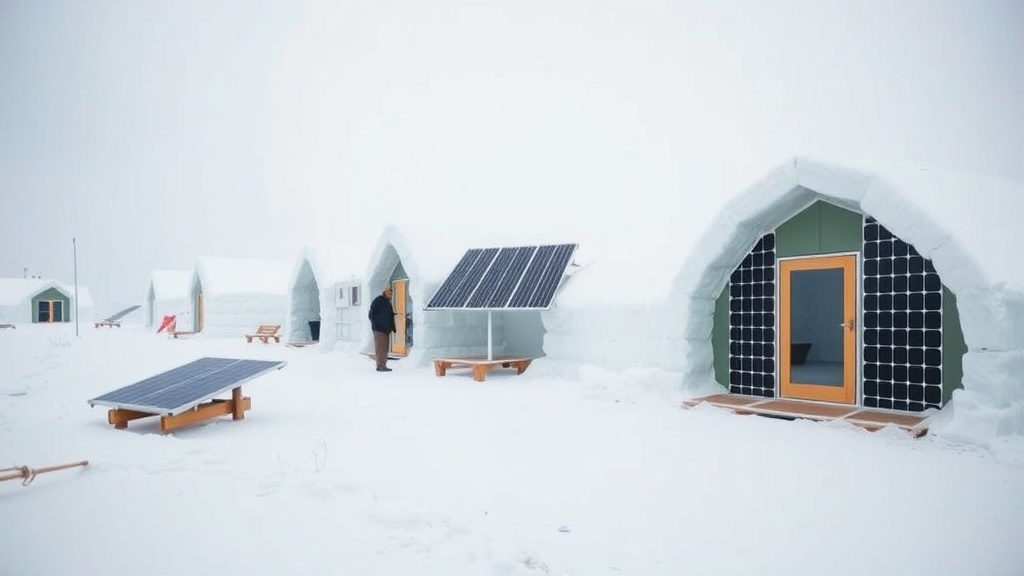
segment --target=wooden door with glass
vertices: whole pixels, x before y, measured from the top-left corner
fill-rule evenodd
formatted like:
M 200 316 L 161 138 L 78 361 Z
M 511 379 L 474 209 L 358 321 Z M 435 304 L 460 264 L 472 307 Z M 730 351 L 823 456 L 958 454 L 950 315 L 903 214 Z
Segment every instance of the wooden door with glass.
M 828 256 L 786 259 L 779 261 L 779 365 L 780 391 L 782 397 L 852 404 L 856 400 L 857 352 L 857 255 Z

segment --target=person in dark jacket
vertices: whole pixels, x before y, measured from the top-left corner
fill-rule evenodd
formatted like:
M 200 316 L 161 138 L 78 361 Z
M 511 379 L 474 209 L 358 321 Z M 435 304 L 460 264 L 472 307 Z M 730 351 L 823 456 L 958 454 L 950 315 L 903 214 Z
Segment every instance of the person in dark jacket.
M 376 370 L 380 372 L 392 371 L 387 365 L 390 334 L 396 331 L 394 312 L 391 302 L 393 292 L 390 286 L 384 289 L 381 294 L 372 301 L 369 310 L 368 317 L 370 321 L 374 340 L 375 357 L 377 365 Z

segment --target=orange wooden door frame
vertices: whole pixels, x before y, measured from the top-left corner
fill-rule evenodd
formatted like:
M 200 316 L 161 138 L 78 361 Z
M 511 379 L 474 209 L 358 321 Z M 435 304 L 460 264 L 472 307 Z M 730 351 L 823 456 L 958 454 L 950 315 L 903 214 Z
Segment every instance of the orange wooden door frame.
M 64 320 L 64 312 L 63 301 L 57 300 L 38 300 L 39 305 L 46 304 L 47 318 L 46 323 L 63 322 Z M 55 319 L 55 312 L 57 308 L 57 304 L 60 304 L 61 316 L 59 319 Z M 39 319 L 40 313 L 42 311 L 42 307 L 38 307 L 36 311 L 36 323 L 42 323 Z
M 840 255 L 779 260 L 780 297 L 779 302 L 779 344 L 778 348 L 780 391 L 782 397 L 824 401 L 837 403 L 854 404 L 856 399 L 857 333 L 857 276 L 857 255 Z M 842 386 L 832 386 L 798 383 L 791 382 L 791 339 L 792 285 L 791 276 L 794 271 L 840 269 L 843 273 L 843 324 L 836 328 L 843 331 L 843 359 Z
M 398 356 L 404 356 L 408 354 L 406 326 L 406 305 L 408 285 L 408 279 L 392 280 L 392 302 L 395 313 L 395 321 L 396 331 L 392 334 L 390 346 L 390 352 Z
M 204 317 L 205 313 L 204 306 L 204 295 L 202 291 L 197 294 L 196 304 L 196 308 L 194 311 L 195 318 L 193 320 L 193 324 L 192 331 L 199 332 L 203 330 L 204 326 Z

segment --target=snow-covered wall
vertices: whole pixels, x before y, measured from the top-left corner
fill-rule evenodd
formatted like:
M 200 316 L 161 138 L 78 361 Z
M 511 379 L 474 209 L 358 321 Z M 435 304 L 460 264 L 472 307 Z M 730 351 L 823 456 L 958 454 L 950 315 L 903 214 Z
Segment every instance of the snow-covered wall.
M 296 271 L 293 276 L 289 293 L 287 320 L 283 328 L 284 340 L 288 342 L 309 342 L 314 340 L 313 329 L 309 322 L 331 322 L 334 316 L 333 308 L 324 309 L 322 305 L 321 285 L 313 270 L 312 259 L 309 255 L 299 260 Z M 317 334 L 317 341 L 321 337 Z
M 284 328 L 288 311 L 289 285 L 294 262 L 251 259 L 233 259 L 204 257 L 199 259 L 193 280 L 192 307 L 197 309 L 197 301 L 201 293 L 202 305 L 201 333 L 204 337 L 219 338 L 239 337 L 252 333 L 261 325 L 276 324 Z
M 153 270 L 150 275 L 142 305 L 143 326 L 147 328 L 158 328 L 162 319 L 165 315 L 174 315 L 177 319 L 177 330 L 192 330 L 192 308 L 190 293 L 193 272 L 189 271 L 167 270 Z

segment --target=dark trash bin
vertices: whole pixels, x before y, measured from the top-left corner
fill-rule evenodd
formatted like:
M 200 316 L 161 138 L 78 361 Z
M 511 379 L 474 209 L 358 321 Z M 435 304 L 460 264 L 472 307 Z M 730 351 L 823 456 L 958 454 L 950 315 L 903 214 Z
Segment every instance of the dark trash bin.
M 308 322 L 312 341 L 319 341 L 320 330 L 321 322 L 320 320 L 312 320 Z

